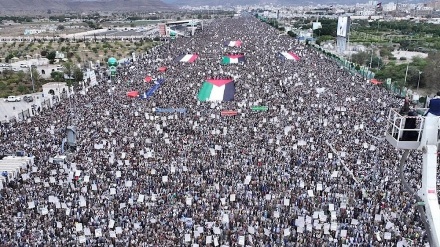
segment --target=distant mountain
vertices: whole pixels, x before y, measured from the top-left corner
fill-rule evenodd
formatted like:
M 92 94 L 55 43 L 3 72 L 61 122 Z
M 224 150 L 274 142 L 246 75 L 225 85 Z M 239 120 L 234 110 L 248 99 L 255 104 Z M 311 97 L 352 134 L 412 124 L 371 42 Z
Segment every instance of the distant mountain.
M 116 12 L 121 11 L 125 11 L 129 12 L 134 11 L 150 11 L 154 12 L 161 11 L 165 11 L 174 9 L 173 7 L 159 0 L 0 0 L 0 12 L 24 12 L 28 11 L 32 12 L 39 11 L 45 11 L 49 10 L 56 11 L 114 11 Z
M 213 6 L 217 6 L 221 5 L 226 6 L 247 5 L 262 4 L 268 4 L 291 5 L 295 6 L 302 5 L 314 5 L 318 4 L 329 5 L 352 4 L 361 3 L 367 3 L 369 0 L 333 0 L 329 1 L 325 0 L 309 0 L 305 1 L 299 0 L 163 0 L 165 3 L 177 6 L 183 6 L 187 5 L 192 6 L 207 6 L 205 5 Z M 425 0 L 400 0 L 399 3 L 408 2 L 421 2 Z M 386 3 L 394 1 L 392 0 L 386 0 L 382 1 L 380 0 L 376 0 L 379 2 Z
M 181 6 L 187 6 L 185 5 L 194 6 L 207 6 L 205 5 L 213 6 L 217 6 L 221 5 L 226 6 L 246 5 L 261 4 L 266 4 L 274 3 L 272 4 L 293 5 L 307 5 L 312 2 L 306 2 L 299 0 L 208 0 L 210 1 L 202 0 L 163 0 L 164 2 L 172 5 Z M 326 0 L 322 0 L 323 3 L 326 3 Z
M 109 11 L 151 11 L 155 12 L 160 11 L 171 10 L 172 7 L 159 0 L 91 0 L 87 1 L 69 0 L 61 0 L 65 1 L 68 8 L 74 10 L 78 9 L 82 11 L 92 10 Z
M 43 11 L 49 9 L 65 10 L 65 8 L 64 4 L 58 1 L 48 0 L 0 0 L 0 11 L 3 12 L 10 12 L 39 11 Z
M 219 0 L 211 0 L 207 1 L 201 0 L 162 0 L 166 3 L 171 5 L 182 6 L 204 6 L 208 5 L 208 6 L 229 5 L 231 4 L 236 5 L 240 5 L 253 4 L 257 1 L 249 0 L 243 0 L 233 1 L 227 0 L 223 1 Z

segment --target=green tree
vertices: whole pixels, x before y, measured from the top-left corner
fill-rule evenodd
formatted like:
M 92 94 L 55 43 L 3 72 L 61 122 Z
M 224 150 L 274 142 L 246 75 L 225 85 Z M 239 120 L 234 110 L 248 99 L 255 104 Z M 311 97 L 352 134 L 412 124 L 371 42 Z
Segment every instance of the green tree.
M 323 44 L 321 43 L 329 40 L 334 40 L 334 37 L 329 35 L 322 35 L 324 36 L 319 36 L 316 41 L 317 44 L 319 45 Z
M 78 82 L 83 81 L 83 71 L 79 68 L 75 66 L 74 70 L 73 71 L 73 76 L 75 84 L 76 87 L 78 84 Z
M 14 73 L 14 71 L 7 69 L 5 70 L 4 71 L 3 69 L 2 74 L 5 79 L 10 79 Z
M 7 63 L 11 62 L 9 61 L 15 56 L 12 54 L 8 54 L 6 58 L 5 57 L 5 62 Z
M 63 70 L 64 74 L 65 74 L 70 77 L 72 77 L 74 69 L 74 66 L 72 62 L 65 62 L 63 65 Z
M 381 48 L 379 52 L 380 52 L 380 56 L 383 57 L 391 57 L 392 55 L 391 51 L 389 49 L 385 48 Z
M 292 37 L 295 38 L 297 37 L 297 34 L 292 31 L 288 31 L 287 34 Z
M 372 59 L 370 58 L 371 63 L 371 67 L 374 68 L 381 68 L 383 65 L 383 60 L 380 58 L 376 56 L 375 55 Z
M 21 94 L 24 94 L 27 90 L 28 92 L 28 89 L 25 85 L 21 84 L 20 83 L 17 89 Z
M 430 53 L 427 59 L 427 64 L 424 69 L 423 71 L 423 75 L 424 81 L 429 88 L 435 89 L 439 89 L 440 87 L 440 52 L 435 52 L 437 53 Z
M 57 71 L 53 71 L 52 73 L 51 71 L 51 77 L 54 81 L 59 82 L 64 81 L 64 74 L 61 72 Z
M 52 62 L 53 64 L 54 59 L 55 61 L 56 55 L 56 51 L 51 51 L 47 54 L 46 58 Z
M 424 59 L 418 56 L 414 57 L 412 59 L 411 65 L 415 66 L 416 67 L 420 70 L 424 70 L 424 69 L 428 63 L 429 59 Z
M 408 66 L 408 70 L 406 78 L 406 85 L 410 87 L 417 87 L 418 80 L 419 76 L 419 71 L 417 67 L 413 66 Z M 406 71 L 405 72 L 406 74 Z
M 366 52 L 359 52 L 357 53 L 352 55 L 352 62 L 353 62 L 360 65 L 364 65 L 368 62 L 369 63 L 371 55 L 372 54 L 370 54 Z
M 76 53 L 75 58 L 78 63 L 81 63 L 82 61 L 81 57 L 78 53 L 77 55 Z
M 31 72 L 27 72 L 26 75 L 26 81 L 31 82 L 31 84 L 33 79 L 34 84 L 37 85 L 40 83 L 41 79 L 42 79 L 40 74 L 36 68 L 32 68 L 31 71 Z M 31 78 L 31 74 L 32 72 L 32 77 Z

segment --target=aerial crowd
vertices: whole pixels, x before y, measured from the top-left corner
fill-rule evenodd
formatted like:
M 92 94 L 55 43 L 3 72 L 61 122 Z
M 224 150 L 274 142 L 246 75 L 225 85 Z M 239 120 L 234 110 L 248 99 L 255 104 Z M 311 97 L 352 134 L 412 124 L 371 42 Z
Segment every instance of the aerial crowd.
M 191 37 L 180 37 L 162 43 L 129 63 L 120 66 L 115 78 L 98 77 L 99 85 L 87 88 L 87 92 L 77 92 L 51 109 L 33 117 L 31 121 L 2 125 L 0 151 L 11 152 L 22 150 L 35 158 L 34 165 L 22 170 L 22 175 L 5 185 L 0 194 L 0 246 L 325 246 L 423 246 L 427 241 L 426 233 L 415 207 L 416 201 L 401 188 L 398 168 L 399 152 L 382 138 L 389 109 L 403 103 L 388 91 L 345 69 L 313 47 L 299 42 L 251 16 L 215 20 Z M 197 96 L 204 80 L 222 78 L 234 81 L 234 99 L 229 101 L 199 101 Z M 67 123 L 78 127 L 76 149 L 66 162 L 56 163 L 53 158 L 60 153 Z M 406 171 L 408 182 L 416 188 L 419 182 L 421 155 L 414 151 Z M 243 54 L 247 60 L 237 63 L 221 64 L 222 57 L 229 54 Z M 127 92 L 137 91 L 141 94 L 153 87 L 157 88 L 147 99 L 127 96 Z M 183 54 L 199 54 L 192 63 L 174 61 Z M 300 59 L 284 59 L 281 52 L 294 52 Z M 144 80 L 147 76 L 164 81 L 159 85 Z M 182 109 L 187 111 L 156 111 L 157 108 Z M 238 46 L 224 46 L 229 41 L 241 41 Z M 235 111 L 234 115 L 222 115 L 221 111 Z

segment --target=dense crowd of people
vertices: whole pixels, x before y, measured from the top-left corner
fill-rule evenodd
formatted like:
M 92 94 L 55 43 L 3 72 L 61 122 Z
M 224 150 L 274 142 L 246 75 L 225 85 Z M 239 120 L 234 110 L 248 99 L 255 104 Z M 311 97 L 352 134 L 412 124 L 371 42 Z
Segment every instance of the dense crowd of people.
M 106 78 L 100 78 L 100 84 L 87 89 L 87 93 L 76 93 L 67 101 L 62 101 L 52 109 L 32 118 L 31 122 L 12 123 L 2 128 L 1 147 L 6 153 L 22 150 L 35 157 L 35 165 L 22 170 L 24 175 L 6 185 L 0 195 L 0 241 L 2 246 L 394 246 L 422 246 L 428 241 L 415 206 L 416 201 L 401 188 L 398 170 L 399 152 L 382 139 L 388 110 L 393 107 L 400 107 L 400 100 L 381 87 L 370 84 L 360 76 L 352 74 L 314 48 L 303 44 L 253 17 L 217 19 L 193 37 L 178 38 L 157 46 L 131 63 L 118 68 L 117 77 L 108 82 Z M 207 78 L 233 78 L 235 85 L 235 100 L 227 102 L 201 102 L 196 99 L 201 85 Z M 70 162 L 56 164 L 52 158 L 59 153 L 66 126 L 71 121 L 78 129 L 78 143 Z M 421 161 L 420 153 L 413 153 L 406 171 L 407 178 L 414 187 L 418 187 Z M 155 85 L 144 81 L 147 75 L 165 80 L 149 99 L 129 98 L 126 93 L 134 90 L 143 93 Z M 226 65 L 219 63 L 224 55 L 246 53 L 246 62 Z M 177 63 L 173 59 L 183 53 L 200 55 L 194 63 Z M 292 51 L 300 57 L 299 61 L 280 59 L 279 52 Z M 176 111 L 156 112 L 155 108 L 186 109 L 185 115 Z M 222 109 L 238 111 L 237 116 L 221 116 Z M 242 42 L 241 47 L 228 47 L 223 44 L 237 40 Z M 251 106 L 268 106 L 268 111 L 252 111 Z M 158 72 L 159 67 L 167 67 L 166 71 Z

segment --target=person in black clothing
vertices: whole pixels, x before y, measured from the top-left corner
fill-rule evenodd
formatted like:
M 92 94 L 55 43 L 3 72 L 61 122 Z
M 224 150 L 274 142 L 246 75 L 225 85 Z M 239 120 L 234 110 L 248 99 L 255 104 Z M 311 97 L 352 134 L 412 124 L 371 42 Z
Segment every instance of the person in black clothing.
M 439 91 L 434 98 L 430 100 L 429 105 L 429 109 L 426 115 L 431 114 L 435 116 L 440 116 L 440 91 Z
M 405 99 L 403 107 L 402 107 L 400 112 L 398 112 L 402 115 L 407 115 L 409 113 L 410 109 L 410 102 L 408 97 L 405 97 Z
M 410 111 L 407 113 L 408 117 L 405 121 L 404 129 L 416 129 L 417 115 L 417 113 L 413 111 Z M 401 140 L 404 141 L 417 141 L 418 135 L 418 131 L 416 130 L 406 130 L 408 131 L 404 131 Z

